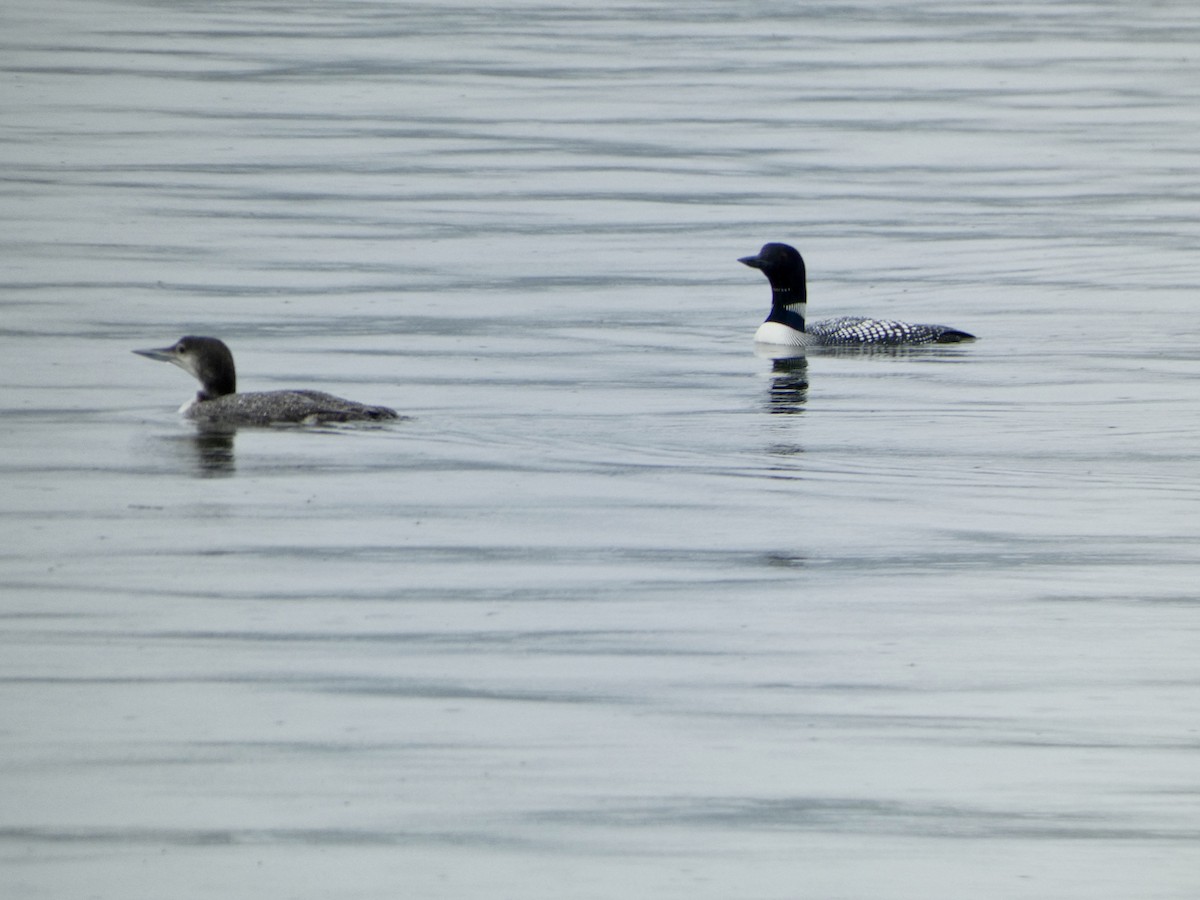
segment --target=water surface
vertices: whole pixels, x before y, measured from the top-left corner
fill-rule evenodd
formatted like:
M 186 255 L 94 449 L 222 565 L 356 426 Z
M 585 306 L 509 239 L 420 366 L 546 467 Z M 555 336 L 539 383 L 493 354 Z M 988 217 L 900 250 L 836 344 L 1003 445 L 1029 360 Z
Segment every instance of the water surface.
M 16 2 L 0 16 L 2 319 L 0 502 L 6 537 L 0 556 L 0 887 L 12 898 L 291 897 L 1193 898 L 1200 889 L 1196 584 L 1200 584 L 1195 189 L 1200 14 L 1191 5 L 902 3 L 398 4 Z M 180 371 L 130 354 L 188 333 L 217 334 L 232 344 L 244 389 L 308 386 L 399 408 L 415 420 L 385 428 L 243 430 L 231 438 L 199 434 L 173 414 L 194 388 Z M 767 240 L 792 241 L 807 255 L 813 315 L 866 313 L 951 324 L 982 336 L 965 347 L 771 360 L 749 343 L 770 295 L 760 275 L 735 263 Z

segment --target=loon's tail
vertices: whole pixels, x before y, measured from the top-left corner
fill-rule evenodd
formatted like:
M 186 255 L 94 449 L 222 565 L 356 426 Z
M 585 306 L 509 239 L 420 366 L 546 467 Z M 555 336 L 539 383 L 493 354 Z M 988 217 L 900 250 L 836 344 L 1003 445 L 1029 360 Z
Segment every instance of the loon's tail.
M 947 328 L 939 334 L 935 343 L 955 343 L 968 342 L 976 340 L 975 336 L 969 333 L 959 330 L 951 328 Z

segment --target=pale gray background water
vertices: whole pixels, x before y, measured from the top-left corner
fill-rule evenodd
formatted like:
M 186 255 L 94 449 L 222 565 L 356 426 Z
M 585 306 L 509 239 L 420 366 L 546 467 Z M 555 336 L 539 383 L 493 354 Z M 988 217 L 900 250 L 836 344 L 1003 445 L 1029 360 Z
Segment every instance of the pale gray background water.
M 1194 3 L 745 2 L 561 3 L 6 1 L 0 16 L 0 408 L 0 678 L 0 896 L 7 898 L 913 898 L 1192 898 L 1200 894 L 1198 367 L 1200 8 Z M 373 431 L 241 431 L 231 444 L 201 440 L 173 414 L 194 388 L 183 372 L 130 354 L 189 332 L 219 334 L 234 346 L 244 389 L 310 386 L 400 408 L 416 421 Z M 983 337 L 965 349 L 775 362 L 755 356 L 750 339 L 769 298 L 764 279 L 734 261 L 772 238 L 796 243 L 808 257 L 814 315 L 869 313 L 956 325 Z

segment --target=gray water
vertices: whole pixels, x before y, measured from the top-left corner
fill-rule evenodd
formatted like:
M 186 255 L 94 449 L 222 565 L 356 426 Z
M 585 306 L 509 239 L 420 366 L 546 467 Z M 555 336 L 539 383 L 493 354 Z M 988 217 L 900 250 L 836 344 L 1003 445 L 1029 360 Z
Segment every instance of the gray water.
M 7 898 L 879 898 L 1193 898 L 1200 894 L 1200 609 L 1200 389 L 1195 285 L 1200 264 L 1200 8 L 1193 3 L 717 2 L 456 4 L 363 2 L 216 3 L 8 0 L 0 14 L 0 410 L 0 896 Z M 396 407 L 414 420 L 383 428 L 243 430 L 231 438 L 198 434 L 174 414 L 195 388 L 181 371 L 130 354 L 190 333 L 219 335 L 234 348 L 243 390 L 307 386 Z M 964 347 L 770 360 L 750 342 L 769 300 L 765 280 L 735 262 L 769 239 L 794 242 L 808 258 L 812 315 L 871 314 L 954 325 L 982 338 Z

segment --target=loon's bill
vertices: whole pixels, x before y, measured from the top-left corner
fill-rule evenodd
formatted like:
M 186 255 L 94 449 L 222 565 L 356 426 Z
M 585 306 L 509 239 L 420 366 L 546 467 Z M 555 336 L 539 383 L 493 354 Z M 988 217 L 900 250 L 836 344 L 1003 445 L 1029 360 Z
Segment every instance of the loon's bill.
M 757 255 L 740 258 L 739 262 L 762 271 L 769 280 L 772 290 L 772 305 L 769 315 L 756 332 L 755 340 L 760 343 L 798 347 L 819 346 L 892 346 L 975 341 L 974 335 L 948 326 L 910 323 L 859 316 L 847 316 L 806 323 L 806 271 L 803 259 L 796 249 L 784 243 L 766 243 Z
M 200 423 L 215 425 L 323 424 L 362 421 L 381 421 L 401 418 L 394 409 L 382 406 L 370 406 L 319 391 L 301 390 L 238 393 L 236 389 L 236 371 L 232 354 L 224 342 L 214 337 L 185 336 L 170 347 L 132 351 L 139 355 L 179 366 L 198 380 L 201 387 L 195 398 L 180 409 L 181 414 Z

